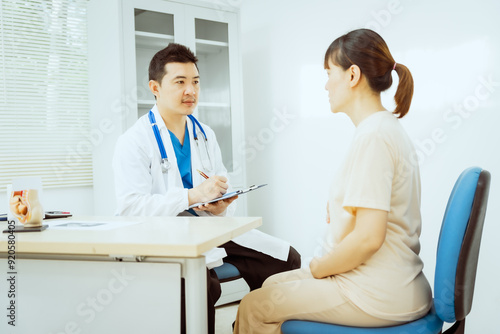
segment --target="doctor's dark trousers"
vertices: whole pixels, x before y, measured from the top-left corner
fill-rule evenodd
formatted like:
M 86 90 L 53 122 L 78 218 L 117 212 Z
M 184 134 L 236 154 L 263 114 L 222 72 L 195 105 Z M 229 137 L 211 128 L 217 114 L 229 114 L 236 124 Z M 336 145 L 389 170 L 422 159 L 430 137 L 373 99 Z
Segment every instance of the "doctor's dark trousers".
M 286 262 L 274 258 L 270 256 L 252 249 L 241 246 L 231 241 L 219 246 L 226 250 L 227 256 L 222 261 L 232 264 L 238 269 L 241 275 L 252 290 L 260 288 L 265 280 L 269 277 L 277 273 L 300 268 L 301 264 L 300 254 L 292 247 L 290 247 L 288 258 Z M 207 286 L 208 330 L 208 334 L 215 334 L 215 305 L 221 294 L 221 289 L 219 280 L 214 270 L 207 270 Z M 181 282 L 181 333 L 186 334 L 185 302 L 185 293 L 184 278 Z

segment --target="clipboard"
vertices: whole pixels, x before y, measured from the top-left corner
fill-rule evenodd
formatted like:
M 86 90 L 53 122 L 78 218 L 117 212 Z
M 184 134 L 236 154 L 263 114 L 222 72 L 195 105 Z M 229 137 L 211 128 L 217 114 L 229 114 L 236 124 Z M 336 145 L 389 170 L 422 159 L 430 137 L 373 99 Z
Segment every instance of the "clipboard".
M 206 204 L 211 203 L 230 198 L 244 194 L 260 188 L 265 186 L 268 184 L 264 184 L 260 185 L 253 185 L 248 188 L 244 189 L 237 190 L 229 193 L 227 193 L 222 196 L 206 202 L 202 202 L 193 204 L 194 205 L 189 206 L 189 209 L 193 208 Z

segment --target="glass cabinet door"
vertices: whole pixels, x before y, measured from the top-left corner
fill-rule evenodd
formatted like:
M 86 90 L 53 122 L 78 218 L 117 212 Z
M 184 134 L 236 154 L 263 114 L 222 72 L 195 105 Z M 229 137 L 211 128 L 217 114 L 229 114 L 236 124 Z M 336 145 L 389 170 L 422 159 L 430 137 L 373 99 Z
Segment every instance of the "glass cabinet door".
M 137 81 L 137 89 L 138 117 L 140 117 L 148 112 L 155 103 L 154 97 L 149 89 L 149 73 L 148 75 L 149 64 L 153 56 L 162 49 L 168 46 L 168 44 L 174 41 L 175 32 L 174 31 L 174 14 L 163 13 L 134 8 L 135 26 L 136 75 Z
M 217 138 L 222 154 L 223 162 L 229 173 L 233 171 L 232 123 L 230 91 L 229 58 L 228 33 L 228 23 L 207 20 L 203 19 L 195 18 L 194 22 L 195 26 L 195 46 L 199 69 L 201 90 L 199 100 L 197 115 L 200 121 L 210 126 L 216 134 Z
M 164 48 L 170 43 L 176 41 L 181 43 L 184 38 L 184 5 L 160 0 L 123 0 L 123 33 L 125 37 L 123 41 L 123 58 L 126 65 L 124 72 L 124 96 L 127 113 L 124 117 L 125 128 L 132 126 L 138 118 L 147 113 L 155 103 L 154 96 L 149 89 L 149 79 L 148 70 L 150 62 L 155 53 Z

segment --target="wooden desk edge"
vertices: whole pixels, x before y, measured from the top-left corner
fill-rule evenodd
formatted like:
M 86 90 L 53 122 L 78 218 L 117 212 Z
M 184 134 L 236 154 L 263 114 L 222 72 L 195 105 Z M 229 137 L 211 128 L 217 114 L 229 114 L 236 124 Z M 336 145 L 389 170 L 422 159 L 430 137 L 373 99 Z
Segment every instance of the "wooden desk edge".
M 243 218 L 256 218 L 251 223 L 237 228 L 199 245 L 177 245 L 170 247 L 167 245 L 157 244 L 148 246 L 146 251 L 140 246 L 115 244 L 106 246 L 106 251 L 99 249 L 103 247 L 97 244 L 92 247 L 92 252 L 89 252 L 87 244 L 77 244 L 65 242 L 54 242 L 44 244 L 43 252 L 38 251 L 39 247 L 37 244 L 33 245 L 24 245 L 21 251 L 17 246 L 16 254 L 20 255 L 25 254 L 46 254 L 55 255 L 62 254 L 66 255 L 91 256 L 110 256 L 117 255 L 134 256 L 157 257 L 178 257 L 195 258 L 200 256 L 205 252 L 215 247 L 219 246 L 232 239 L 253 229 L 262 225 L 262 217 L 240 217 Z M 4 254 L 6 255 L 7 251 L 8 239 L 0 240 L 0 258 Z M 60 249 L 71 249 L 71 253 L 61 253 Z M 1 233 L 6 236 L 9 234 Z

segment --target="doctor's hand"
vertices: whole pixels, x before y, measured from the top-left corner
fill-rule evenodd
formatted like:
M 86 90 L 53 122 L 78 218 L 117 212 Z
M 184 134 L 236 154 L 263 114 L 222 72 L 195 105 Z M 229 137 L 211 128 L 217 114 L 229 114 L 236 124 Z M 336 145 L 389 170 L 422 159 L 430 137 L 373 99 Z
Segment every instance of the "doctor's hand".
M 207 211 L 215 215 L 219 215 L 224 212 L 227 208 L 234 200 L 238 198 L 238 196 L 237 196 L 230 198 L 211 203 L 206 203 L 208 204 L 197 206 L 199 207 L 194 208 L 194 210 L 199 211 Z
M 205 202 L 214 199 L 223 195 L 227 192 L 228 187 L 227 182 L 227 178 L 223 176 L 212 176 L 196 187 L 188 190 L 188 200 L 190 205 L 201 202 Z

